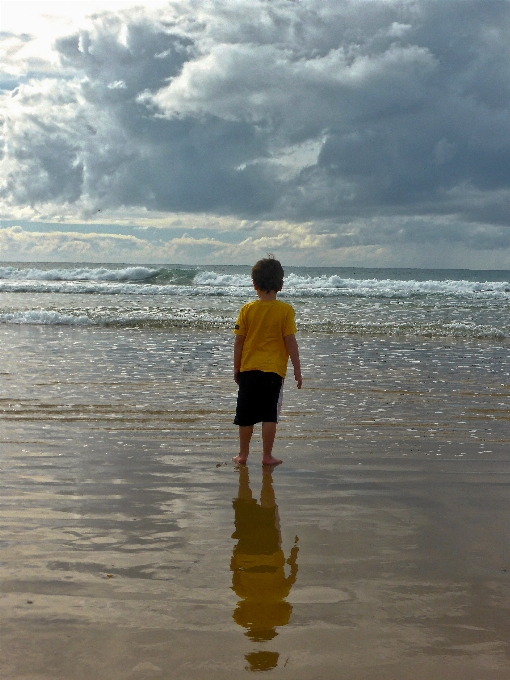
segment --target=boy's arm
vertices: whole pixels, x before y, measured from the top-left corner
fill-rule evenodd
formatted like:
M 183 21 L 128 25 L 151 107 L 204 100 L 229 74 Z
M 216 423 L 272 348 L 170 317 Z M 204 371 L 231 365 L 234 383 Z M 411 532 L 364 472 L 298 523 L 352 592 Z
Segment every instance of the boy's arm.
M 238 375 L 240 371 L 241 365 L 241 360 L 243 347 L 245 340 L 245 336 L 241 335 L 236 335 L 234 342 L 234 381 L 239 385 Z
M 302 387 L 302 379 L 300 363 L 299 350 L 297 341 L 294 334 L 284 336 L 285 345 L 290 357 L 294 370 L 294 376 L 297 383 L 298 390 Z

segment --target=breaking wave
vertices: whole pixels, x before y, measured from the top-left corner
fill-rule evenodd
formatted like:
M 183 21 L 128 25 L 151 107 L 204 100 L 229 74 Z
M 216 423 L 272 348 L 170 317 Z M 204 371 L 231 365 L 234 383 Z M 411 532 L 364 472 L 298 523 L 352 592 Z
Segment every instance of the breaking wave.
M 244 297 L 251 292 L 252 282 L 249 275 L 222 273 L 194 269 L 135 266 L 123 268 L 81 268 L 67 269 L 21 268 L 0 266 L 0 292 L 126 295 L 192 295 Z M 358 297 L 405 298 L 431 295 L 476 298 L 497 298 L 510 299 L 510 281 L 437 280 L 359 279 L 342 277 L 337 275 L 306 276 L 291 273 L 286 277 L 282 296 L 287 297 Z
M 429 280 L 425 281 L 411 280 L 377 279 L 364 279 L 344 278 L 337 275 L 327 276 L 302 276 L 291 273 L 285 279 L 283 293 L 290 296 L 301 295 L 354 296 L 407 297 L 415 295 L 438 294 L 458 296 L 501 295 L 508 296 L 510 292 L 510 282 L 480 282 L 465 280 Z M 246 289 L 252 286 L 251 277 L 244 275 L 219 274 L 211 271 L 197 273 L 192 284 L 196 286 L 202 286 L 214 288 Z
M 164 283 L 185 284 L 191 282 L 196 274 L 196 269 L 189 270 L 180 268 L 168 269 L 163 267 L 157 268 L 151 268 L 143 266 L 137 266 L 122 268 L 76 268 L 72 269 L 56 268 L 47 269 L 41 268 L 21 268 L 0 266 L 0 280 L 23 282 L 106 282 Z

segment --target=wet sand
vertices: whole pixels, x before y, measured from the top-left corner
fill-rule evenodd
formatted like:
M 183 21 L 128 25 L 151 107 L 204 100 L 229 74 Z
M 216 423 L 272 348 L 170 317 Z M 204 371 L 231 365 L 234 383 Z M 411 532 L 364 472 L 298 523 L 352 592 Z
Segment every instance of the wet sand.
M 235 396 L 229 369 L 231 337 L 227 334 L 190 335 L 134 331 L 8 327 L 2 329 L 0 546 L 2 566 L 0 585 L 0 676 L 6 680 L 115 680 L 123 678 L 239 678 L 252 671 L 270 672 L 272 678 L 374 680 L 500 679 L 510 677 L 510 507 L 508 346 L 473 342 L 442 343 L 312 336 L 300 338 L 308 380 L 300 393 L 287 384 L 277 449 L 285 464 L 263 474 L 257 436 L 247 469 L 239 471 L 228 461 L 235 450 L 235 429 L 230 423 Z

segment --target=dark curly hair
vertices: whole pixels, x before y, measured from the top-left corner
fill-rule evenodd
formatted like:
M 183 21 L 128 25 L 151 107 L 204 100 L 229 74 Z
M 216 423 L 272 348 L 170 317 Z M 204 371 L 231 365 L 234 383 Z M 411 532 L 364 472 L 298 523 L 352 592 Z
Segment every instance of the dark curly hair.
M 274 258 L 274 256 L 269 255 L 268 258 L 262 259 L 255 263 L 251 271 L 251 275 L 254 283 L 258 289 L 268 293 L 272 291 L 278 292 L 283 287 L 284 271 L 280 262 Z

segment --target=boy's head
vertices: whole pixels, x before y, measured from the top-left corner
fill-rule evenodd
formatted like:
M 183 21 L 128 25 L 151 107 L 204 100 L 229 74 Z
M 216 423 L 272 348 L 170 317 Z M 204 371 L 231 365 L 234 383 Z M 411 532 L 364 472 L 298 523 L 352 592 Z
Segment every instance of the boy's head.
M 259 260 L 253 267 L 251 271 L 252 280 L 257 289 L 268 293 L 272 291 L 279 292 L 283 285 L 284 271 L 279 261 L 271 256 L 267 258 Z

